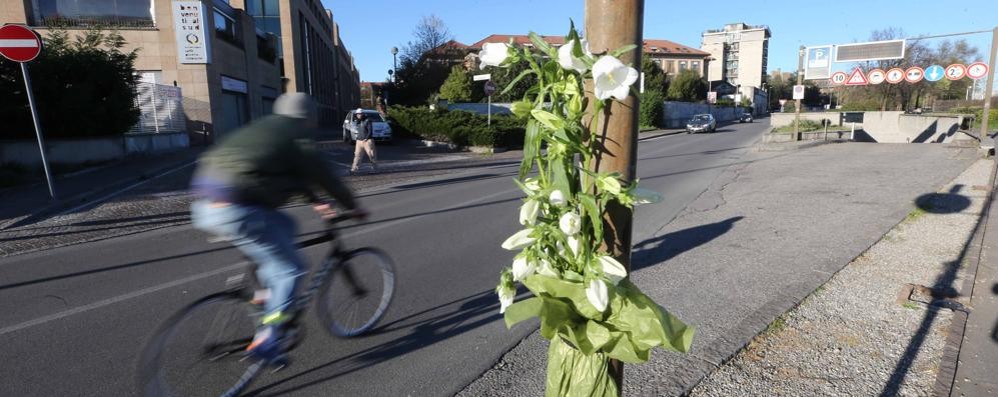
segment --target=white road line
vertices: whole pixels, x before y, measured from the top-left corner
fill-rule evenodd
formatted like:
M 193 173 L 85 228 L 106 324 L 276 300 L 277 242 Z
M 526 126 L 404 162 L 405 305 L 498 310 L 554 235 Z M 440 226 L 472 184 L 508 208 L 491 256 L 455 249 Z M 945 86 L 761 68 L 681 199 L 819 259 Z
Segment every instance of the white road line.
M 185 278 L 153 286 L 125 294 L 91 303 L 86 305 L 34 319 L 11 326 L 0 328 L 0 336 L 74 315 L 101 308 L 152 293 L 228 272 L 246 266 L 246 261 L 218 269 L 193 275 Z M 356 237 L 411 221 L 426 215 L 401 219 L 355 232 L 345 234 L 344 238 Z M 448 207 L 436 211 L 448 211 L 471 205 L 499 196 L 520 190 L 515 188 L 501 191 Z
M 192 161 L 188 163 L 170 170 L 165 171 L 149 178 L 135 183 L 110 193 L 99 198 L 66 210 L 59 212 L 53 216 L 60 216 L 77 211 L 86 207 L 98 204 L 118 195 L 154 180 L 174 173 L 192 165 L 196 164 L 197 161 Z
M 131 299 L 177 286 L 232 271 L 246 266 L 246 261 L 211 271 L 202 273 L 185 278 L 135 291 L 130 293 L 102 300 L 68 310 L 41 317 L 7 327 L 0 328 L 0 336 L 67 317 Z

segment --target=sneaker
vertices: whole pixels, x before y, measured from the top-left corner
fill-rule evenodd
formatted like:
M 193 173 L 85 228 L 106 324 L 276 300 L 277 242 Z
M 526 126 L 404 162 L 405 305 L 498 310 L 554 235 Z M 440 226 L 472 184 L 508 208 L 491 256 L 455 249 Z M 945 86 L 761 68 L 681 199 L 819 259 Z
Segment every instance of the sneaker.
M 278 326 L 264 326 L 257 331 L 252 342 L 246 349 L 250 355 L 264 361 L 269 365 L 279 367 L 287 364 L 287 358 L 283 346 L 283 333 Z

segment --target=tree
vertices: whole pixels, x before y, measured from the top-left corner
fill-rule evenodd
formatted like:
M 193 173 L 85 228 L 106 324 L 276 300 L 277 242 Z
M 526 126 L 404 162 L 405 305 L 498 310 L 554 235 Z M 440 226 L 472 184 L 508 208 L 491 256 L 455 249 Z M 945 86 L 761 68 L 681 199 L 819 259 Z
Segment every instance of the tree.
M 665 97 L 666 87 L 666 77 L 660 66 L 647 57 L 643 57 L 642 62 L 642 72 L 644 75 L 644 92 L 640 94 L 639 117 L 639 124 L 644 127 L 659 126 L 661 122 Z
M 471 100 L 472 93 L 470 76 L 461 65 L 456 65 L 451 68 L 450 74 L 443 84 L 440 89 L 440 98 L 453 102 L 467 102 Z
M 432 50 L 452 39 L 451 35 L 443 21 L 434 15 L 424 16 L 413 31 L 414 41 L 410 41 L 403 47 L 395 77 L 398 83 L 394 85 L 393 98 L 393 104 L 410 105 L 421 105 L 432 99 L 450 73 L 449 63 L 428 56 Z
M 525 70 L 529 69 L 529 64 L 518 62 L 503 68 L 497 67 L 488 67 L 481 72 L 491 74 L 492 81 L 497 88 L 496 92 L 493 96 L 492 100 L 496 102 L 510 102 L 522 100 L 529 88 L 537 84 L 536 76 L 532 74 L 526 76 L 516 83 L 506 94 L 501 94 L 509 85 L 518 76 Z M 475 97 L 480 101 L 485 100 L 483 89 L 483 84 L 475 84 Z
M 684 70 L 677 75 L 673 81 L 669 84 L 667 97 L 669 100 L 689 102 L 694 102 L 702 100 L 706 98 L 706 94 L 707 86 L 704 81 L 695 71 L 689 70 Z
M 85 31 L 72 40 L 66 30 L 57 28 L 49 32 L 43 40 L 45 49 L 28 67 L 32 76 L 32 88 L 36 98 L 41 126 L 48 137 L 77 137 L 119 135 L 128 131 L 138 120 L 140 113 L 134 101 L 137 80 L 134 67 L 137 51 L 122 52 L 126 42 L 118 32 L 103 32 L 97 29 Z M 4 119 L 4 138 L 34 138 L 34 129 L 24 90 L 24 83 L 19 66 L 14 62 L 0 61 L 0 119 Z

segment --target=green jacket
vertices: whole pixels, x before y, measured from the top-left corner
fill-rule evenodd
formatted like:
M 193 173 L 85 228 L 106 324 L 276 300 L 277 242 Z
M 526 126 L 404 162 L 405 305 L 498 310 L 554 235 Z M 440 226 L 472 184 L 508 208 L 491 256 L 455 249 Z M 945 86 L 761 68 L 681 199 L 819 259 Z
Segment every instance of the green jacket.
M 276 208 L 289 202 L 293 196 L 312 193 L 317 186 L 337 200 L 344 208 L 351 209 L 356 207 L 352 193 L 332 172 L 313 141 L 307 137 L 308 131 L 303 120 L 276 115 L 269 115 L 231 133 L 201 156 L 192 184 L 193 190 L 203 196 L 221 200 Z

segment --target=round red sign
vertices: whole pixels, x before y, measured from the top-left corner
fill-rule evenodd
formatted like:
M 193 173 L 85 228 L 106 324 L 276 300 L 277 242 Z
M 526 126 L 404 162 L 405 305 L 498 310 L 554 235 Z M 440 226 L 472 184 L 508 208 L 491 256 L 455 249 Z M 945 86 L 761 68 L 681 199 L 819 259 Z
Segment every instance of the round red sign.
M 12 61 L 19 62 L 28 62 L 36 58 L 42 50 L 42 43 L 38 35 L 33 30 L 21 25 L 5 25 L 0 28 L 0 55 Z

